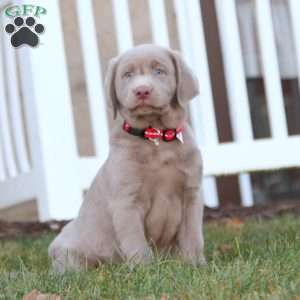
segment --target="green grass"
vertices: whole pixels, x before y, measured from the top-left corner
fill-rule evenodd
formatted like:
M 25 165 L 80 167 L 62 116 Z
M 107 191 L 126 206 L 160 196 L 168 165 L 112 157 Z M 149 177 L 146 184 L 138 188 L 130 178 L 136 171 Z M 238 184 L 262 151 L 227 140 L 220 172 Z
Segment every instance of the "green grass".
M 50 263 L 47 257 L 47 247 L 53 237 L 53 234 L 33 238 L 27 237 L 14 240 L 0 242 L 0 299 L 22 299 L 23 295 L 29 292 L 33 289 L 37 289 L 44 293 L 60 294 L 65 299 L 77 300 L 82 299 L 208 299 L 216 300 L 233 299 L 268 299 L 272 300 L 281 299 L 300 299 L 300 220 L 290 216 L 286 216 L 267 221 L 256 221 L 248 222 L 240 228 L 214 224 L 205 225 L 206 249 L 206 255 L 208 259 L 208 266 L 200 268 L 195 268 L 175 260 L 162 260 L 158 258 L 154 263 L 148 266 L 139 266 L 131 270 L 125 265 L 115 266 L 111 265 L 102 267 L 98 269 L 76 273 L 69 273 L 64 275 L 54 274 L 50 269 Z

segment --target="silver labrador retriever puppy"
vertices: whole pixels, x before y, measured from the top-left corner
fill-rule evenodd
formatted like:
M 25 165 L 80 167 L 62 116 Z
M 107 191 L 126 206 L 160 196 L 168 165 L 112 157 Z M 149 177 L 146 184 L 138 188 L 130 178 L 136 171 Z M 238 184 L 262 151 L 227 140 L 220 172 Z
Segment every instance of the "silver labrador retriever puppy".
M 49 247 L 49 254 L 53 261 L 54 269 L 58 271 L 76 270 L 84 266 L 95 266 L 103 262 L 116 262 L 125 261 L 133 263 L 147 263 L 151 261 L 153 250 L 182 257 L 186 261 L 195 265 L 204 264 L 202 224 L 203 203 L 200 196 L 200 190 L 202 171 L 202 160 L 187 121 L 186 107 L 189 101 L 198 94 L 198 81 L 177 52 L 157 46 L 148 44 L 138 46 L 113 59 L 110 63 L 106 79 L 107 96 L 112 106 L 115 118 L 118 112 L 124 120 L 123 126 L 117 126 L 112 130 L 110 138 L 110 152 L 108 158 L 98 173 L 91 186 L 83 203 L 78 217 L 65 226 Z

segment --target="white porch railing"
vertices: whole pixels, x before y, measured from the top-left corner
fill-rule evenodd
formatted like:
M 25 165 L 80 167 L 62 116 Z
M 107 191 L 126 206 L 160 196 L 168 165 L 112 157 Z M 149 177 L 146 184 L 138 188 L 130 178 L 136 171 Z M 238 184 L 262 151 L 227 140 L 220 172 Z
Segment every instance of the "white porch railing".
M 72 107 L 58 0 L 44 0 L 43 4 L 49 12 L 42 18 L 46 31 L 42 38 L 42 45 L 35 50 L 25 46 L 15 50 L 10 46 L 8 37 L 1 30 L 0 55 L 0 209 L 30 198 L 38 198 L 40 220 L 72 218 L 76 215 L 83 198 L 83 190 L 87 189 L 97 171 L 106 158 L 108 151 L 108 134 L 102 78 L 100 71 L 102 62 L 97 51 L 96 32 L 91 0 L 76 0 L 79 27 L 92 126 L 92 133 L 96 153 L 94 157 L 81 157 L 77 154 Z M 205 178 L 203 186 L 205 203 L 210 206 L 218 206 L 218 199 L 215 176 L 226 174 L 239 174 L 243 205 L 253 205 L 252 188 L 248 172 L 293 167 L 300 167 L 300 136 L 287 136 L 287 126 L 275 47 L 272 24 L 270 17 L 270 0 L 255 0 L 255 11 L 259 32 L 259 38 L 272 134 L 272 138 L 261 140 L 253 140 L 252 129 L 235 5 L 233 0 L 215 0 L 230 108 L 230 116 L 234 133 L 234 142 L 219 144 L 218 138 L 200 6 L 202 1 L 194 0 L 185 1 L 174 0 L 179 40 L 182 53 L 199 78 L 201 85 L 201 95 L 191 103 L 191 117 L 197 140 L 203 152 Z M 133 46 L 132 30 L 127 0 L 112 0 L 119 53 Z M 160 0 L 148 0 L 154 43 L 169 46 L 169 39 L 164 1 Z M 300 3 L 295 0 L 289 0 L 294 35 L 299 67 L 300 53 L 299 17 Z M 1 10 L 2 28 L 7 21 Z M 20 83 L 18 79 L 17 64 L 19 65 Z M 28 140 L 29 152 L 26 145 L 26 135 Z M 32 5 L 41 1 L 32 0 Z M 22 117 L 22 102 L 25 118 Z

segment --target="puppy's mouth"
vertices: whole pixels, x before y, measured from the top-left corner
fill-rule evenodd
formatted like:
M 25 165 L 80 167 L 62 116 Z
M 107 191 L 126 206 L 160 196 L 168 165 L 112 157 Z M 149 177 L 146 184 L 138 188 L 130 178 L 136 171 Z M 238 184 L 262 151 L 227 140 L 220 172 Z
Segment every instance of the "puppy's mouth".
M 141 97 L 139 98 L 134 101 L 135 103 L 133 104 L 133 108 L 131 108 L 135 110 L 137 109 L 145 107 L 154 108 L 158 107 L 157 106 L 153 104 L 153 100 L 152 100 L 147 97 Z
M 144 103 L 139 103 L 131 109 L 132 111 L 143 110 L 148 109 L 148 110 L 160 108 L 153 105 L 143 102 Z
M 133 115 L 161 115 L 165 113 L 168 109 L 169 105 L 168 104 L 160 106 L 156 106 L 145 103 L 141 104 L 140 104 L 129 110 Z
M 148 115 L 153 114 L 159 111 L 160 109 L 155 107 L 151 105 L 143 104 L 141 104 L 137 106 L 130 110 L 133 115 Z

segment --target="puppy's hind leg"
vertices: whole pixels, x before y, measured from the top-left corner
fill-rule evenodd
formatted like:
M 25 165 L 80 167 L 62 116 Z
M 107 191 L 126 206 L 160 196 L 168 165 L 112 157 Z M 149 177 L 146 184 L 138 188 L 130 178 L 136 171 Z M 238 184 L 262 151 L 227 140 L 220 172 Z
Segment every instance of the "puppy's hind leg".
M 79 233 L 75 230 L 76 228 L 74 220 L 66 225 L 62 231 L 52 242 L 49 247 L 48 252 L 49 255 L 52 260 L 52 264 L 54 271 L 60 272 L 71 271 L 76 271 L 92 266 L 96 264 L 94 257 L 88 250 L 85 244 L 79 237 Z

